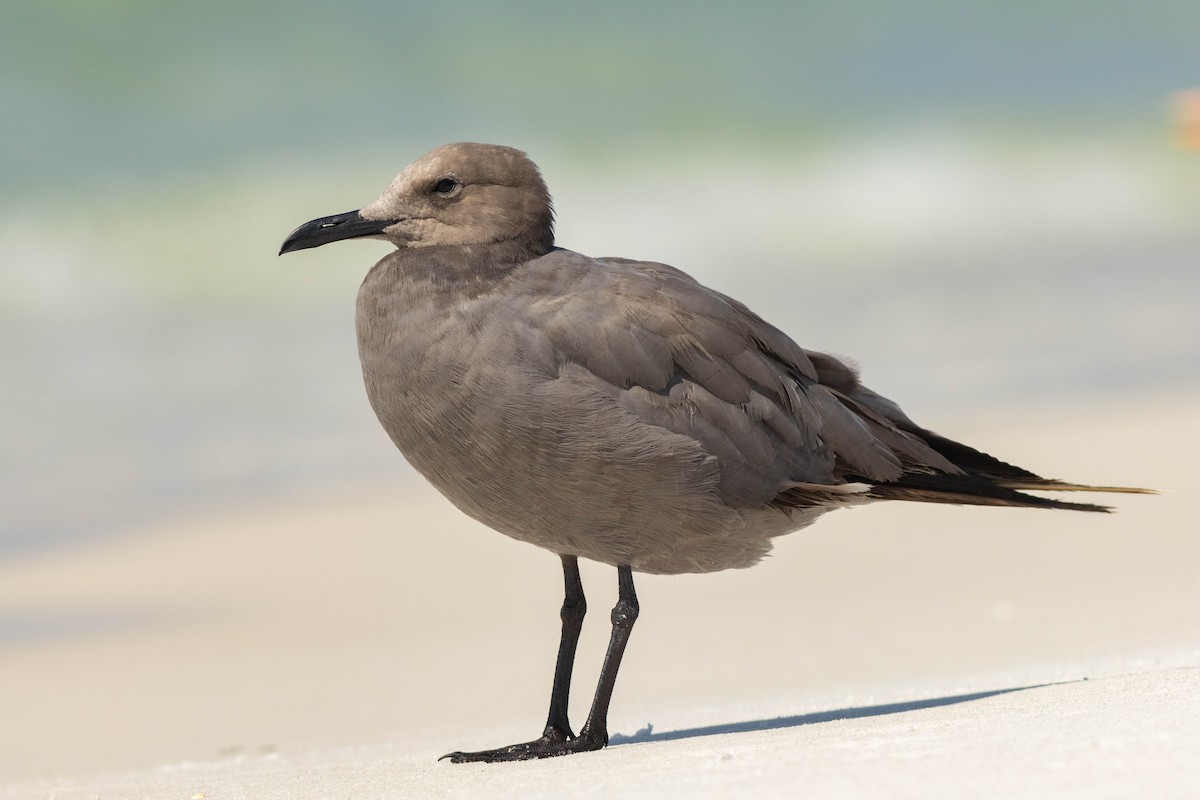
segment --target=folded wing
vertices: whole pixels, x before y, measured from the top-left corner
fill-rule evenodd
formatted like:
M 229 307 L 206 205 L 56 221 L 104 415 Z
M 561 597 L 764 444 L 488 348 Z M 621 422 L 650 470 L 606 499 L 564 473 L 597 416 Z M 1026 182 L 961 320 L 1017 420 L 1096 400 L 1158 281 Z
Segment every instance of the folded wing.
M 611 387 L 620 406 L 642 421 L 694 439 L 720 462 L 722 500 L 736 507 L 802 507 L 835 502 L 850 490 L 883 499 L 994 505 L 1013 505 L 1103 510 L 1100 506 L 1068 503 L 1022 494 L 1018 489 L 1093 489 L 1043 478 L 928 431 L 913 423 L 895 404 L 861 385 L 854 369 L 834 356 L 806 350 L 738 302 L 703 286 L 684 273 L 666 265 L 609 258 L 600 260 L 607 268 L 578 270 L 570 290 L 535 302 L 530 314 L 560 357 L 577 364 Z M 571 276 L 569 260 L 584 257 L 565 252 L 562 275 Z

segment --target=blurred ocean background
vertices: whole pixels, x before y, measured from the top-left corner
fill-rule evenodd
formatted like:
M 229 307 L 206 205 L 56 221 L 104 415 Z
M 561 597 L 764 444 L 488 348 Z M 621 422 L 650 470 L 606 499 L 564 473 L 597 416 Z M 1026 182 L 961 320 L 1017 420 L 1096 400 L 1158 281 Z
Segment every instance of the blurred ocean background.
M 643 4 L 312 2 L 161 3 L 148 0 L 40 0 L 6 5 L 0 42 L 0 560 L 76 546 L 163 518 L 389 480 L 402 492 L 418 482 L 379 429 L 361 390 L 352 321 L 356 285 L 387 245 L 363 241 L 277 259 L 281 239 L 298 223 L 369 203 L 402 166 L 439 143 L 489 140 L 526 149 L 541 166 L 556 199 L 560 245 L 588 253 L 666 261 L 741 299 L 808 347 L 854 356 L 869 383 L 936 429 L 940 420 L 1020 414 L 1027 404 L 1085 405 L 1099 396 L 1191 390 L 1200 382 L 1200 155 L 1182 146 L 1170 114 L 1173 95 L 1200 84 L 1200 4 L 1183 2 L 829 3 Z

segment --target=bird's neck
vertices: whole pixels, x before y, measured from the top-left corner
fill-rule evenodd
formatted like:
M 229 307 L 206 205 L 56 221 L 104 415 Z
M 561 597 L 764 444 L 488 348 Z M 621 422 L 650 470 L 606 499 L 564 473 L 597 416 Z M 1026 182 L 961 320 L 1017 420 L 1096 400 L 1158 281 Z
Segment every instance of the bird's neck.
M 483 245 L 437 246 L 398 249 L 379 261 L 364 280 L 360 303 L 374 295 L 388 298 L 387 302 L 395 307 L 412 309 L 423 306 L 430 308 L 448 306 L 488 293 L 520 267 L 544 254 L 530 249 L 527 244 L 513 241 Z
M 496 243 L 446 246 L 431 246 L 399 249 L 378 264 L 396 270 L 403 275 L 404 280 L 412 284 L 428 284 L 433 286 L 466 288 L 492 282 L 509 274 L 517 267 L 544 255 L 554 248 L 531 244 L 528 240 L 515 239 Z

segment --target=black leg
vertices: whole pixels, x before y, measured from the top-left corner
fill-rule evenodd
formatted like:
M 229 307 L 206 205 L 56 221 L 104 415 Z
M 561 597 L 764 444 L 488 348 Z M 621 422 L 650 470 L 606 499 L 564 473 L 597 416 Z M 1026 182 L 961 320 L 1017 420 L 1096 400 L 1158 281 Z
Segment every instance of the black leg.
M 639 614 L 639 605 L 634 588 L 631 567 L 621 565 L 618 569 L 619 587 L 619 598 L 611 613 L 612 631 L 592 705 L 588 717 L 575 742 L 577 750 L 597 750 L 608 744 L 607 715 L 620 664 L 634 624 Z
M 568 720 L 569 695 L 575 657 L 586 609 L 586 603 L 576 557 L 562 555 L 564 578 L 564 600 L 560 612 L 562 629 L 546 726 L 542 735 L 539 739 L 494 750 L 474 752 L 453 752 L 442 757 L 456 763 L 483 761 L 487 762 L 521 760 L 546 757 L 570 751 L 562 749 L 575 739 Z
M 606 718 L 620 663 L 639 609 L 630 568 L 626 566 L 618 567 L 619 599 L 612 611 L 613 629 L 588 719 L 578 737 L 572 734 L 568 720 L 568 698 L 575 654 L 586 608 L 576 557 L 563 556 L 565 595 L 561 612 L 562 632 L 546 729 L 539 739 L 493 750 L 474 752 L 454 752 L 442 757 L 455 763 L 512 761 L 543 758 L 604 748 L 608 741 Z
M 562 630 L 546 727 L 543 737 L 557 736 L 564 739 L 573 739 L 574 735 L 570 728 L 568 717 L 568 703 L 576 651 L 587 607 L 579 572 L 577 558 L 573 556 L 562 556 L 565 589 L 564 600 L 560 612 Z

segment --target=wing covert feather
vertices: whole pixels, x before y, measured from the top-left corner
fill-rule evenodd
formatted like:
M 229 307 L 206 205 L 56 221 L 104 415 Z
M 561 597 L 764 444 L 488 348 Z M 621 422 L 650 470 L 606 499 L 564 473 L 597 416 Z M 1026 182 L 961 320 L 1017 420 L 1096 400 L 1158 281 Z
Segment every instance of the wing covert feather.
M 690 437 L 719 460 L 722 496 L 727 502 L 746 507 L 764 506 L 795 484 L 837 486 L 853 481 L 895 481 L 908 471 L 955 471 L 955 466 L 902 426 L 906 418 L 892 403 L 861 386 L 854 368 L 836 357 L 804 349 L 741 304 L 703 286 L 678 270 L 659 264 L 605 258 L 608 269 L 587 268 L 569 293 L 537 306 L 541 313 L 529 315 L 561 358 L 576 362 L 606 385 L 619 406 L 648 424 Z

